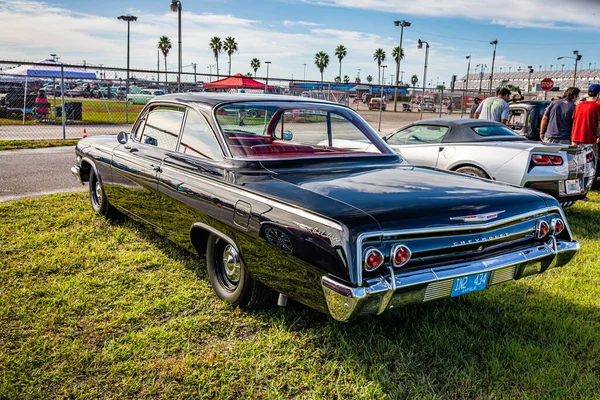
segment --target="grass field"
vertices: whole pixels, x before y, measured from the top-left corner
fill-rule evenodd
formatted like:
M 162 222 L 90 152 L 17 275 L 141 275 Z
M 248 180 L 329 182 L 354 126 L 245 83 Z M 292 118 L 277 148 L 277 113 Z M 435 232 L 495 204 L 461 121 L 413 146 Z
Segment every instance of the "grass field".
M 50 147 L 69 146 L 77 145 L 78 139 L 76 140 L 0 140 L 0 151 L 7 150 L 25 149 L 40 148 Z
M 567 212 L 573 230 L 583 249 L 570 266 L 466 296 L 412 307 L 349 323 L 339 323 L 324 315 L 293 303 L 284 308 L 248 313 L 227 306 L 212 294 L 200 260 L 128 219 L 113 224 L 92 213 L 84 193 L 58 195 L 0 204 L 0 398 L 70 398 L 85 399 L 190 398 L 411 399 L 416 398 L 481 399 L 591 399 L 600 397 L 600 196 L 594 191 L 587 203 L 579 203 Z
M 66 102 L 82 102 L 82 121 L 69 121 L 69 124 L 76 123 L 116 124 L 122 124 L 126 123 L 126 104 L 124 100 L 106 100 L 106 103 L 100 99 L 65 98 Z M 10 118 L 0 118 L 0 125 L 22 125 L 22 114 L 16 113 Z M 128 104 L 129 116 L 129 122 L 133 123 L 144 106 L 138 104 L 134 105 Z M 45 125 L 54 123 L 54 116 L 50 114 L 47 121 L 41 122 L 37 122 L 28 117 L 25 122 L 27 124 L 43 124 Z M 61 98 L 56 98 L 56 107 L 62 106 Z M 54 102 L 53 98 L 49 98 L 51 108 L 54 109 Z M 55 122 L 61 124 L 62 122 L 59 116 Z

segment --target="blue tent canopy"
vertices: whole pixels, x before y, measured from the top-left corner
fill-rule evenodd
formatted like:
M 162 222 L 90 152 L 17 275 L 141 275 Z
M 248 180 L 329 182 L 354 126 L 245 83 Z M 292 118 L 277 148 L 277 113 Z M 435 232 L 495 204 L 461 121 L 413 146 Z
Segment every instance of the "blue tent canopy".
M 0 75 L 0 79 L 11 77 L 11 78 L 24 80 L 27 78 L 61 78 L 61 65 L 62 63 L 52 59 L 44 59 L 33 65 L 24 65 L 3 71 Z M 79 67 L 71 67 L 65 66 L 63 69 L 64 79 L 96 79 L 96 74 Z

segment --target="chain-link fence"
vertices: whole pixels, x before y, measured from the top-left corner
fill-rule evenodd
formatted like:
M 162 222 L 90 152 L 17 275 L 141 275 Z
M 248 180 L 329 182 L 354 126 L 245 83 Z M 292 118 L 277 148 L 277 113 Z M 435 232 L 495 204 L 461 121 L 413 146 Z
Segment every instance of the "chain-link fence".
M 232 76 L 185 72 L 180 75 L 175 71 L 130 69 L 127 80 L 127 69 L 107 67 L 102 65 L 66 65 L 50 59 L 39 63 L 0 61 L 0 139 L 42 139 L 79 138 L 83 135 L 115 134 L 123 130 L 127 131 L 147 102 L 153 97 L 168 93 L 185 92 L 220 91 L 243 93 L 264 93 L 281 94 L 333 101 L 356 109 L 375 129 L 387 132 L 422 118 L 433 118 L 443 116 L 468 117 L 474 97 L 478 96 L 478 92 L 453 91 L 440 88 L 423 90 L 418 88 L 400 86 L 395 104 L 395 86 L 367 83 L 321 82 L 276 78 L 258 77 L 254 78 L 239 74 Z

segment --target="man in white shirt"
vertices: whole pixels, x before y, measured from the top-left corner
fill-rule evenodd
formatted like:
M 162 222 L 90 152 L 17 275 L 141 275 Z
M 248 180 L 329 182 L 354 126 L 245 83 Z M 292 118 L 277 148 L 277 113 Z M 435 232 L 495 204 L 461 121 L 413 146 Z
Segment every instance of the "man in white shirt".
M 503 88 L 498 91 L 497 97 L 488 97 L 480 104 L 475 114 L 475 119 L 489 120 L 491 121 L 500 122 L 506 125 L 509 114 L 509 106 L 508 101 L 511 94 L 510 90 L 506 88 Z

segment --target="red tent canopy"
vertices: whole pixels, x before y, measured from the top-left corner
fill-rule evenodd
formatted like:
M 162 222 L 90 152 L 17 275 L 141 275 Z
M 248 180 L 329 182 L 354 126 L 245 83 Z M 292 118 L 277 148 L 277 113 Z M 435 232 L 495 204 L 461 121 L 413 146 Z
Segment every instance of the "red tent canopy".
M 253 79 L 238 73 L 232 77 L 228 77 L 223 79 L 202 84 L 204 89 L 260 89 L 264 90 L 265 84 L 259 82 Z M 269 85 L 267 90 L 272 90 L 275 88 Z

